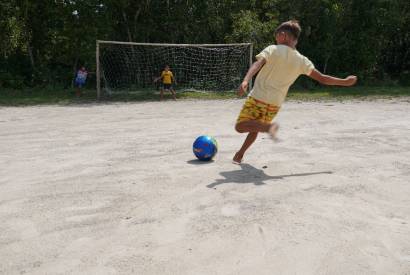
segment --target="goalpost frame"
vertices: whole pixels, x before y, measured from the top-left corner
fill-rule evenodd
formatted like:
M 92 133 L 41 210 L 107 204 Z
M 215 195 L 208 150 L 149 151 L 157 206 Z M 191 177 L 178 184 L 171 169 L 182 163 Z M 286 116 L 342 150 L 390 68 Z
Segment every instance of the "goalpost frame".
M 99 100 L 101 97 L 101 84 L 100 67 L 100 57 L 99 59 L 100 53 L 100 49 L 99 42 L 97 39 L 96 44 L 96 77 L 97 99 Z
M 165 46 L 188 47 L 211 47 L 216 46 L 214 47 L 233 46 L 250 46 L 249 67 L 253 64 L 253 43 L 242 43 L 220 44 L 178 44 L 156 43 L 146 43 L 128 42 L 112 41 L 100 40 L 96 40 L 96 77 L 97 99 L 99 100 L 101 97 L 101 80 L 100 57 L 100 44 L 117 44 L 121 45 L 150 46 Z M 249 84 L 249 90 L 251 90 L 253 82 L 252 79 Z

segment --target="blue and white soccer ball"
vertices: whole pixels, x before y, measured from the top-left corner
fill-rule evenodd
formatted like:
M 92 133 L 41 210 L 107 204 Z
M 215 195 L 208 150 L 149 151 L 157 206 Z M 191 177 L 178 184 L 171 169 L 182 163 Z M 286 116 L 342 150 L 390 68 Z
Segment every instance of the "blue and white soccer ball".
M 216 140 L 212 137 L 204 135 L 205 136 L 199 136 L 195 141 L 193 144 L 193 152 L 198 159 L 202 161 L 209 161 L 213 159 L 213 158 L 216 154 L 218 150 L 218 146 Z

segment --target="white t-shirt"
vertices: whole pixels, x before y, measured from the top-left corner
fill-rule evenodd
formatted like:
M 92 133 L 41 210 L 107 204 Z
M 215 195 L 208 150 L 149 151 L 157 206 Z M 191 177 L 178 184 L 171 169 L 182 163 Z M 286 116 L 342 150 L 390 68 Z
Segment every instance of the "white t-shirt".
M 277 106 L 281 106 L 288 92 L 288 89 L 301 74 L 310 75 L 314 67 L 313 63 L 306 57 L 302 55 L 296 50 L 284 45 L 271 45 L 266 48 L 256 56 L 256 59 L 264 58 L 266 62 L 257 75 L 253 88 L 249 95 L 258 100 L 270 104 Z
M 87 78 L 88 73 L 87 71 L 79 70 L 77 73 L 77 81 L 81 82 L 85 82 Z

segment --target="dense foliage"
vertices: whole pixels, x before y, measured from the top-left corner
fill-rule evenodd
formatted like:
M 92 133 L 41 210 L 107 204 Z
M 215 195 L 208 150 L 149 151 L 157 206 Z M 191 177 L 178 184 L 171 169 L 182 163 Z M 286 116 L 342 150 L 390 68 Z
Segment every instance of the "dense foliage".
M 393 79 L 405 84 L 409 84 L 410 59 L 410 0 L 297 0 L 293 1 L 273 0 L 105 0 L 0 0 L 0 87 L 14 87 L 52 85 L 70 85 L 74 72 L 78 66 L 85 65 L 91 70 L 95 70 L 95 43 L 96 39 L 144 42 L 191 43 L 253 42 L 257 51 L 273 42 L 273 32 L 278 23 L 290 19 L 299 19 L 303 29 L 298 49 L 313 61 L 320 70 L 342 76 L 348 73 L 358 74 L 366 82 L 387 81 Z

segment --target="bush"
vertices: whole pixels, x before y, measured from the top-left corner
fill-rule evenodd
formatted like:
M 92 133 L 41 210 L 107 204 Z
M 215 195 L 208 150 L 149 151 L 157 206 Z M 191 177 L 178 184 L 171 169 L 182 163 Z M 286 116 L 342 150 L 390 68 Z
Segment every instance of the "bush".
M 410 71 L 405 71 L 401 73 L 399 79 L 399 84 L 403 86 L 410 86 Z
M 24 77 L 19 75 L 12 75 L 11 73 L 5 72 L 0 72 L 0 87 L 4 88 L 21 89 L 24 87 Z

